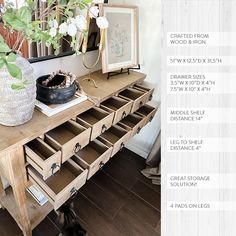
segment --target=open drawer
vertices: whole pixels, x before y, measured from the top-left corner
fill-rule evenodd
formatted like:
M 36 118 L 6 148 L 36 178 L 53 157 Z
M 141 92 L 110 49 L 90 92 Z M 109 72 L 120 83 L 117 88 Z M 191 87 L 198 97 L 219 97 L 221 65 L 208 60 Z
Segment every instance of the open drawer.
M 100 141 L 96 139 L 95 140 L 90 142 L 87 146 L 82 149 L 74 156 L 72 158 L 75 162 L 84 168 L 88 169 L 88 174 L 87 178 L 89 179 L 92 176 L 109 160 L 111 156 L 112 148 L 107 146 Z
M 154 88 L 150 88 L 142 84 L 136 84 L 132 87 L 134 88 L 141 91 L 146 92 L 147 92 L 147 98 L 146 102 L 151 101 L 153 97 Z
M 117 152 L 123 148 L 125 143 L 129 140 L 132 131 L 131 130 L 127 130 L 117 125 L 114 125 L 103 134 L 99 136 L 99 139 L 104 140 L 109 143 L 113 147 L 111 156 L 114 156 Z
M 151 122 L 157 110 L 158 109 L 147 104 L 145 104 L 145 105 L 139 108 L 135 113 L 141 116 L 145 117 L 145 121 L 144 125 L 145 125 L 149 122 Z
M 45 134 L 47 141 L 51 146 L 57 150 L 61 150 L 62 154 L 62 163 L 63 163 L 76 153 L 77 151 L 85 146 L 89 143 L 90 134 L 91 132 L 91 128 L 89 127 L 85 127 L 81 125 L 74 121 L 70 120 L 50 131 Z
M 145 117 L 140 116 L 136 114 L 130 114 L 119 122 L 118 125 L 126 129 L 128 129 L 132 130 L 131 132 L 131 136 L 132 138 L 135 134 L 139 133 L 144 125 L 146 119 L 145 118 Z
M 50 146 L 40 138 L 37 138 L 24 145 L 25 149 L 26 157 L 26 161 L 31 165 L 41 174 L 43 179 L 45 180 L 60 169 L 61 163 L 61 153 L 60 151 L 56 151 Z
M 93 107 L 87 111 L 79 115 L 78 115 L 76 120 L 79 124 L 84 125 L 90 126 L 92 129 L 91 133 L 90 140 L 94 140 L 97 137 L 102 133 L 104 133 L 107 129 L 111 127 L 114 115 L 114 112 L 109 112 L 102 109 L 98 107 Z
M 131 109 L 131 113 L 135 112 L 137 110 L 143 105 L 146 103 L 148 94 L 147 92 L 142 91 L 132 88 L 128 88 L 123 91 L 119 93 L 119 97 L 132 101 L 133 101 L 133 104 Z
M 132 101 L 130 101 L 114 96 L 99 104 L 101 105 L 99 106 L 104 109 L 109 109 L 115 113 L 113 121 L 113 124 L 115 124 L 119 122 L 122 119 L 129 114 L 130 114 L 131 109 L 132 105 Z
M 29 166 L 27 167 L 29 180 L 33 183 L 36 184 L 39 189 L 46 195 L 48 199 L 53 205 L 55 210 L 57 209 L 68 200 L 71 196 L 77 192 L 77 190 L 85 184 L 88 171 L 83 169 L 72 160 L 68 160 L 68 161 L 64 163 L 61 167 L 60 171 L 59 171 L 54 175 L 44 181 L 42 177 L 33 167 Z

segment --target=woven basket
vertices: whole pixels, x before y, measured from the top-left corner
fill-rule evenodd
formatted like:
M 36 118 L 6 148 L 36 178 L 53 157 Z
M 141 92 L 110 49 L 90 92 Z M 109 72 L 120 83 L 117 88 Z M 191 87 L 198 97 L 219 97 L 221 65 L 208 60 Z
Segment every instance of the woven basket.
M 22 124 L 30 120 L 32 117 L 35 105 L 36 93 L 36 80 L 34 77 L 33 69 L 28 61 L 24 58 L 18 55 L 16 60 L 16 64 L 21 68 L 22 72 L 22 77 L 28 81 L 28 85 L 24 89 L 18 90 L 12 90 L 11 87 L 12 83 L 17 83 L 17 80 L 11 77 L 7 70 L 5 66 L 0 70 L 0 124 L 8 126 L 14 126 Z

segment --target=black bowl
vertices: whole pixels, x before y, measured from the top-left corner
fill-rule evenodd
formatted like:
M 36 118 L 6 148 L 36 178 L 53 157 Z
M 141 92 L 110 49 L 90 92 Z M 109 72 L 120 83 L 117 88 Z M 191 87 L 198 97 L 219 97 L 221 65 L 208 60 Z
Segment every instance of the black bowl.
M 42 102 L 48 104 L 62 104 L 67 102 L 71 100 L 75 94 L 77 90 L 77 87 L 75 83 L 73 83 L 70 87 L 64 88 L 49 88 L 42 84 L 43 81 L 47 79 L 50 75 L 46 75 L 39 77 L 36 82 L 37 90 L 37 99 Z M 50 82 L 48 83 L 51 83 L 50 86 L 58 85 L 59 84 L 64 80 L 64 76 L 60 75 L 55 75 L 56 78 Z M 56 81 L 56 83 L 52 82 L 55 81 Z

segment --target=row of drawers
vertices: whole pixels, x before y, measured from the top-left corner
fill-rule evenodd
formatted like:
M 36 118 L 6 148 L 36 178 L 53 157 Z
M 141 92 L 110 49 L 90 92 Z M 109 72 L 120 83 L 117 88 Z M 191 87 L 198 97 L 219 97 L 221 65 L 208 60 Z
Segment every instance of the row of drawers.
M 38 138 L 25 145 L 26 161 L 30 164 L 27 168 L 29 179 L 39 187 L 47 196 L 56 209 L 59 207 L 69 198 L 95 173 L 114 155 L 118 152 L 131 137 L 140 131 L 140 129 L 152 119 L 157 109 L 146 104 L 146 105 L 141 104 L 133 110 L 135 100 L 132 101 L 118 97 L 112 97 L 101 104 L 100 108 L 96 107 L 78 116 L 75 120 L 71 120 L 50 131 L 40 138 Z M 134 88 L 130 88 L 122 92 L 124 92 L 136 90 Z M 103 112 L 108 112 L 106 116 L 102 117 Z M 149 100 L 147 96 L 142 102 Z M 120 101 L 125 102 L 122 107 Z M 136 111 L 133 115 L 128 113 Z M 146 91 L 144 94 L 150 96 Z M 96 117 L 97 122 L 92 118 Z M 99 128 L 100 132 L 96 132 Z M 130 106 L 131 102 L 133 106 Z

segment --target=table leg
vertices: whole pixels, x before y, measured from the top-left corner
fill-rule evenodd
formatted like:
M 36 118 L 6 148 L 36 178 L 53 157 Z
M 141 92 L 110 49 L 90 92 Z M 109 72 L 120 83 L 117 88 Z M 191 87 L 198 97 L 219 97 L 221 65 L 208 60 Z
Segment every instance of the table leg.
M 0 197 L 6 196 L 6 195 L 3 185 L 2 180 L 0 175 Z M 0 208 L 4 209 L 4 207 L 0 205 Z
M 18 212 L 22 228 L 23 234 L 25 236 L 32 236 L 31 224 L 30 223 L 28 212 L 27 213 L 26 194 L 25 192 L 27 176 L 26 175 L 25 164 L 23 147 L 20 147 L 8 153 L 7 154 L 7 158 L 5 158 L 6 162 L 8 162 L 4 164 L 7 166 L 8 170 L 8 174 L 10 183 L 12 187 L 16 204 L 18 208 Z
M 0 197 L 5 196 L 6 195 L 3 185 L 2 180 L 0 175 Z

